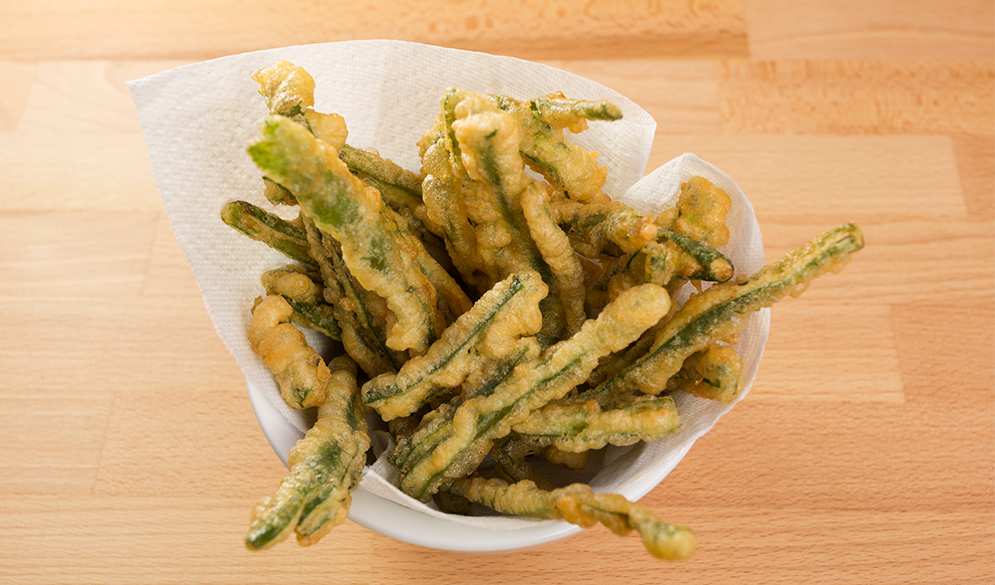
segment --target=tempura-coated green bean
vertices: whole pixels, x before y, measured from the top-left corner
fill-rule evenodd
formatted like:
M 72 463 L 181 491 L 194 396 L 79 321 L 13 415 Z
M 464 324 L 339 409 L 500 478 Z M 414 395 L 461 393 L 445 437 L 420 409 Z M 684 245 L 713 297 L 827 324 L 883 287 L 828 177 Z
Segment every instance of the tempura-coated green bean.
M 282 268 L 268 271 L 260 278 L 267 294 L 277 294 L 282 296 L 295 311 L 289 320 L 296 325 L 319 331 L 334 339 L 341 339 L 341 329 L 334 317 L 332 306 L 326 303 L 322 286 L 315 282 L 314 277 L 301 267 L 294 265 L 289 265 Z
M 308 345 L 302 332 L 289 322 L 294 310 L 281 295 L 270 295 L 261 300 L 253 309 L 253 315 L 249 328 L 248 337 L 252 350 L 261 357 L 274 376 L 284 400 L 291 407 L 300 410 L 321 404 L 324 399 L 324 388 L 329 376 L 328 368 L 315 350 Z
M 475 468 L 487 453 L 495 440 L 507 435 L 513 426 L 528 417 L 529 413 L 549 402 L 560 398 L 587 378 L 601 356 L 626 346 L 638 337 L 648 325 L 657 321 L 670 309 L 669 297 L 663 289 L 654 285 L 644 285 L 628 290 L 608 306 L 596 320 L 588 321 L 577 334 L 549 349 L 538 362 L 521 364 L 489 393 L 466 400 L 457 407 L 415 432 L 407 443 L 399 444 L 390 461 L 401 471 L 400 488 L 416 499 L 428 499 L 447 478 L 458 477 Z
M 244 201 L 233 201 L 222 206 L 221 218 L 225 223 L 253 239 L 264 243 L 295 261 L 312 268 L 318 267 L 310 255 L 310 247 L 307 241 L 305 231 L 299 222 L 287 221 L 252 204 Z
M 297 531 L 298 544 L 310 546 L 347 518 L 352 492 L 358 484 L 369 444 L 363 405 L 359 398 L 356 380 L 356 366 L 348 357 L 342 356 L 330 363 L 331 376 L 325 391 L 325 401 L 319 408 L 316 423 L 290 451 L 288 462 L 290 470 L 275 494 L 262 500 L 253 511 L 249 531 L 245 538 L 246 546 L 252 550 L 265 549 L 285 539 L 291 531 Z
M 385 299 L 396 320 L 389 330 L 387 345 L 396 350 L 410 349 L 421 354 L 445 327 L 445 321 L 436 306 L 436 291 L 408 250 L 401 248 L 394 234 L 398 228 L 386 212 L 378 194 L 350 173 L 334 151 L 303 128 L 285 117 L 269 116 L 264 123 L 259 140 L 249 148 L 250 155 L 266 175 L 294 193 L 303 212 L 323 231 L 333 236 L 342 245 L 342 256 L 354 277 L 368 290 L 375 292 Z
M 672 399 L 668 396 L 659 398 L 643 396 L 611 408 L 602 410 L 596 401 L 592 400 L 585 403 L 549 404 L 531 413 L 528 418 L 512 427 L 515 433 L 539 445 L 546 446 L 552 445 L 563 451 L 575 453 L 603 448 L 607 445 L 626 446 L 641 441 L 651 441 L 676 432 L 680 427 L 680 417 Z
M 629 254 L 639 251 L 645 244 L 654 241 L 657 234 L 657 227 L 653 222 L 652 216 L 643 215 L 619 202 L 612 201 L 605 203 L 582 203 L 568 199 L 559 199 L 550 204 L 551 212 L 555 220 L 568 236 L 577 252 L 590 258 L 596 258 L 613 243 L 624 253 Z
M 608 102 L 586 102 L 552 98 L 525 103 L 506 96 L 488 96 L 498 107 L 512 115 L 520 131 L 521 140 L 519 148 L 523 159 L 535 171 L 540 174 L 556 189 L 579 201 L 608 202 L 608 198 L 602 191 L 607 175 L 607 169 L 597 166 L 597 153 L 588 152 L 564 139 L 562 128 L 574 125 L 584 119 L 599 119 L 612 120 L 621 118 L 621 111 Z
M 690 557 L 695 547 L 695 538 L 688 527 L 661 522 L 647 506 L 632 502 L 617 494 L 596 494 L 586 484 L 575 484 L 549 491 L 539 489 L 530 480 L 511 484 L 499 479 L 464 478 L 454 480 L 446 487 L 450 492 L 484 505 L 502 513 L 550 519 L 560 519 L 587 528 L 599 522 L 617 534 L 624 535 L 635 529 L 640 534 L 647 550 L 656 557 L 668 560 L 682 560 Z
M 539 300 L 545 296 L 546 288 L 538 274 L 531 271 L 513 275 L 496 285 L 476 302 L 471 310 L 464 314 L 444 332 L 442 337 L 432 345 L 424 355 L 411 358 L 396 374 L 384 374 L 366 383 L 363 388 L 363 401 L 376 410 L 385 421 L 407 416 L 417 411 L 440 390 L 461 385 L 471 369 L 483 359 L 493 359 L 500 356 L 521 337 L 536 334 L 541 324 L 541 315 L 538 308 Z
M 680 389 L 702 398 L 717 400 L 726 404 L 731 404 L 742 390 L 743 376 L 741 359 L 732 346 L 713 344 L 703 351 L 695 353 L 685 360 L 680 370 L 668 382 L 668 389 Z
M 609 405 L 636 390 L 649 394 L 658 394 L 664 390 L 670 377 L 677 373 L 685 360 L 694 353 L 741 330 L 752 313 L 788 295 L 801 294 L 811 281 L 828 271 L 840 271 L 853 255 L 863 247 L 863 234 L 854 224 L 847 224 L 829 231 L 788 254 L 744 281 L 717 284 L 691 297 L 657 334 L 653 344 L 645 355 L 630 366 L 602 383 L 597 387 L 580 395 L 577 400 L 597 399 L 601 405 Z

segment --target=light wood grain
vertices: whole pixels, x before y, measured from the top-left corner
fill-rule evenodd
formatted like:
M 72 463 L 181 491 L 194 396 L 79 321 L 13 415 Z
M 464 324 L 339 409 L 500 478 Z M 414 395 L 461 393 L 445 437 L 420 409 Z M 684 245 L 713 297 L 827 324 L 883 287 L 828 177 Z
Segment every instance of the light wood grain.
M 341 2 L 326 3 L 297 0 L 276 4 L 258 1 L 205 3 L 193 0 L 130 2 L 127 8 L 93 0 L 80 2 L 59 0 L 32 4 L 6 4 L 0 10 L 0 52 L 18 59 L 84 58 L 95 59 L 174 58 L 208 58 L 278 46 L 357 39 L 391 38 L 531 58 L 625 58 L 653 55 L 693 57 L 746 56 L 747 46 L 742 0 L 695 2 L 680 0 L 617 2 L 610 0 L 528 2 L 521 0 L 481 0 L 418 2 L 404 0 Z
M 992 3 L 969 0 L 914 0 L 899 2 L 864 2 L 860 0 L 825 2 L 817 0 L 747 0 L 746 5 L 750 53 L 756 59 L 923 59 L 976 58 L 989 60 L 994 53 L 995 7 Z
M 0 583 L 552 583 L 995 583 L 995 140 L 995 8 L 983 1 L 845 2 L 746 0 L 635 2 L 442 2 L 76 2 L 50 1 L 0 4 L 0 441 Z M 381 36 L 538 59 L 609 85 L 646 107 L 659 123 L 649 168 L 691 151 L 729 173 L 748 194 L 761 225 L 769 261 L 839 222 L 857 221 L 868 245 L 842 273 L 818 280 L 803 296 L 774 305 L 770 340 L 751 395 L 700 440 L 671 474 L 642 500 L 664 517 L 694 527 L 700 547 L 691 562 L 669 565 L 646 556 L 636 536 L 619 539 L 601 526 L 539 549 L 512 554 L 465 555 L 406 545 L 347 522 L 313 548 L 284 544 L 255 555 L 240 544 L 252 505 L 275 487 L 284 470 L 255 422 L 240 371 L 216 335 L 157 192 L 126 81 L 201 59 L 275 46 Z
M 931 61 L 729 61 L 724 64 L 722 84 L 724 131 L 731 133 L 895 134 L 899 133 L 968 134 L 984 128 L 995 115 L 995 72 L 990 61 L 935 62 Z

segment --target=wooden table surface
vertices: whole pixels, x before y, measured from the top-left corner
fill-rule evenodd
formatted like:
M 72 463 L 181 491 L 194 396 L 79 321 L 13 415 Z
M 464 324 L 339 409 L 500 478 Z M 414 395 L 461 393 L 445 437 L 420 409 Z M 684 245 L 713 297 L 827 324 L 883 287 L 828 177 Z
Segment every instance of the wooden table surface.
M 218 2 L 207 0 L 0 2 L 0 549 L 1 583 L 675 583 L 992 583 L 995 573 L 995 14 L 991 0 L 840 1 L 738 0 L 637 2 L 489 1 Z M 255 49 L 356 38 L 394 38 L 517 56 L 558 66 L 613 87 L 645 107 L 659 122 L 650 169 L 683 152 L 694 152 L 734 176 L 754 203 L 770 260 L 831 226 L 853 220 L 865 230 L 867 246 L 842 273 L 816 282 L 804 296 L 775 305 L 769 344 L 751 395 L 695 446 L 669 477 L 643 500 L 662 516 L 694 527 L 700 547 L 691 561 L 672 565 L 647 556 L 635 535 L 619 539 L 601 526 L 540 549 L 515 554 L 471 555 L 429 550 L 395 541 L 348 522 L 310 550 L 288 542 L 264 553 L 251 553 L 241 544 L 251 506 L 275 487 L 284 471 L 256 424 L 239 369 L 215 334 L 158 196 L 138 121 L 124 81 L 187 63 Z

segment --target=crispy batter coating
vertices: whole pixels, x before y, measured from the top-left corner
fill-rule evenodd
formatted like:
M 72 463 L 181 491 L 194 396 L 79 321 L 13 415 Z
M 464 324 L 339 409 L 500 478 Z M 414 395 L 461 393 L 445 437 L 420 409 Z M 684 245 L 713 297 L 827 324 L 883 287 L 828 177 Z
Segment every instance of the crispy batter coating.
M 668 390 L 680 389 L 702 398 L 717 400 L 726 404 L 731 404 L 741 392 L 743 380 L 742 361 L 733 347 L 714 343 L 703 351 L 694 354 L 685 360 L 679 372 L 668 381 Z
M 665 523 L 659 520 L 648 507 L 627 500 L 617 494 L 596 494 L 586 484 L 575 484 L 549 491 L 538 489 L 531 480 L 510 484 L 500 479 L 465 478 L 454 480 L 448 487 L 450 492 L 504 513 L 551 519 L 560 519 L 587 528 L 599 522 L 617 534 L 624 535 L 635 529 L 640 534 L 648 551 L 656 557 L 668 560 L 682 560 L 691 557 L 695 547 L 695 539 L 690 529 L 684 526 Z
M 303 211 L 320 230 L 331 235 L 341 245 L 342 257 L 354 277 L 368 290 L 375 292 L 385 299 L 396 320 L 389 332 L 387 345 L 396 350 L 410 349 L 418 353 L 424 352 L 445 327 L 445 319 L 436 307 L 436 290 L 419 266 L 419 255 L 428 253 L 412 247 L 407 240 L 398 237 L 399 227 L 390 210 L 383 205 L 378 193 L 349 172 L 337 153 L 298 124 L 279 116 L 269 116 L 264 123 L 260 139 L 249 148 L 250 155 L 267 176 L 290 190 L 296 197 Z
M 579 131 L 586 127 L 585 120 L 616 120 L 622 117 L 621 110 L 607 102 L 590 102 L 578 100 L 568 100 L 560 94 L 541 98 L 525 103 L 506 96 L 488 96 L 494 103 L 512 116 L 521 133 L 520 149 L 522 157 L 533 170 L 540 174 L 556 189 L 577 201 L 603 203 L 610 200 L 602 191 L 607 177 L 607 169 L 596 164 L 597 153 L 587 151 L 567 141 L 561 129 L 568 128 Z
M 659 226 L 676 232 L 713 247 L 718 247 L 728 243 L 730 234 L 725 222 L 726 216 L 731 207 L 731 200 L 729 196 L 710 181 L 702 177 L 694 177 L 681 185 L 681 193 L 675 207 L 659 215 L 656 222 Z
M 270 67 L 257 70 L 252 76 L 253 80 L 259 83 L 259 93 L 264 97 L 265 101 L 271 112 L 286 116 L 303 115 L 306 108 L 314 106 L 314 97 L 315 81 L 306 70 L 289 62 L 281 60 Z
M 658 398 L 643 396 L 607 409 L 602 409 L 597 401 L 558 403 L 549 404 L 531 413 L 527 419 L 513 426 L 514 432 L 540 445 L 550 445 L 561 451 L 576 453 L 602 448 L 608 445 L 625 446 L 641 441 L 651 441 L 677 431 L 680 427 L 680 417 L 671 397 Z
M 397 352 L 386 345 L 386 329 L 392 316 L 381 297 L 363 288 L 349 272 L 342 259 L 340 249 L 331 237 L 319 231 L 308 217 L 302 217 L 312 257 L 318 262 L 324 285 L 323 297 L 332 307 L 332 312 L 342 331 L 341 340 L 346 351 L 368 375 L 373 376 L 386 372 L 394 372 L 407 360 L 407 352 Z
M 395 449 L 390 461 L 401 471 L 400 488 L 413 497 L 424 500 L 430 497 L 446 479 L 463 476 L 477 467 L 496 440 L 508 435 L 514 425 L 526 419 L 531 411 L 562 397 L 587 378 L 601 356 L 624 347 L 639 337 L 649 324 L 658 321 L 670 308 L 670 298 L 663 289 L 654 285 L 644 285 L 628 291 L 607 307 L 597 319 L 588 321 L 574 336 L 549 348 L 538 361 L 522 362 L 490 392 L 466 400 L 458 405 L 449 404 L 423 419 L 421 428 Z
M 443 237 L 450 257 L 465 282 L 479 292 L 483 292 L 500 279 L 496 267 L 486 267 L 478 248 L 475 228 L 471 223 L 466 204 L 467 191 L 472 190 L 471 180 L 463 167 L 459 157 L 459 147 L 451 130 L 451 123 L 455 118 L 454 103 L 458 95 L 450 90 L 443 98 L 443 112 L 419 143 L 424 179 L 422 186 L 426 214 L 432 225 L 438 226 L 438 234 Z
M 297 534 L 298 544 L 306 546 L 316 543 L 331 530 L 346 519 L 351 501 L 351 493 L 358 485 L 361 472 L 365 463 L 369 440 L 363 406 L 360 400 L 356 380 L 356 365 L 346 355 L 331 361 L 329 378 L 324 392 L 325 401 L 319 408 L 316 423 L 291 450 L 288 458 L 289 472 L 274 495 L 264 498 L 252 511 L 249 531 L 244 540 L 250 550 L 266 549 L 283 540 L 294 530 Z
M 571 335 L 579 331 L 586 319 L 584 306 L 585 292 L 585 273 L 576 253 L 568 237 L 554 220 L 550 212 L 546 190 L 531 181 L 521 195 L 522 208 L 532 237 L 543 258 L 550 268 L 553 281 L 560 296 L 566 324 L 566 334 Z
M 283 398 L 292 408 L 301 409 L 319 405 L 325 400 L 324 389 L 329 379 L 329 371 L 323 360 L 307 343 L 302 333 L 288 321 L 295 311 L 281 295 L 270 295 L 260 301 L 254 309 L 248 336 L 253 351 L 260 356 L 277 380 Z
M 828 271 L 840 271 L 853 255 L 863 247 L 863 234 L 854 224 L 846 224 L 819 236 L 804 246 L 791 252 L 744 281 L 717 284 L 691 297 L 679 311 L 660 329 L 647 353 L 627 368 L 603 382 L 596 388 L 582 394 L 579 399 L 595 399 L 604 406 L 623 399 L 634 390 L 655 395 L 665 390 L 667 382 L 678 371 L 689 356 L 740 331 L 752 313 L 788 295 L 801 294 L 811 281 Z
M 441 390 L 461 385 L 473 367 L 483 360 L 499 358 L 509 352 L 508 348 L 522 337 L 535 334 L 542 325 L 538 302 L 546 295 L 546 288 L 538 274 L 528 271 L 510 277 L 496 285 L 476 302 L 471 310 L 460 317 L 424 355 L 412 358 L 395 374 L 384 374 L 366 383 L 363 388 L 363 401 L 372 407 L 387 421 L 415 413 Z
M 334 339 L 341 339 L 341 330 L 334 316 L 333 307 L 325 302 L 324 288 L 314 280 L 319 277 L 296 265 L 289 265 L 282 268 L 268 271 L 260 278 L 268 295 L 281 295 L 294 310 L 289 320 L 297 326 L 317 330 Z
M 550 202 L 550 210 L 555 220 L 569 237 L 572 245 L 578 253 L 591 258 L 596 258 L 613 244 L 626 254 L 636 253 L 645 245 L 655 240 L 657 233 L 657 227 L 652 216 L 639 213 L 620 202 L 611 201 L 604 203 L 582 203 L 564 198 Z

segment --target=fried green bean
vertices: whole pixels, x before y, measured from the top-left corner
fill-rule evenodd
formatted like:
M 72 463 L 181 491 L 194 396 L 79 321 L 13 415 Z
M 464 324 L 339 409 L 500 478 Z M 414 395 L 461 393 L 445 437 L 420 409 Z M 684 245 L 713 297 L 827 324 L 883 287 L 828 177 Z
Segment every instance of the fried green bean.
M 642 441 L 651 441 L 676 432 L 680 427 L 680 418 L 672 398 L 642 396 L 603 411 L 595 399 L 584 403 L 559 404 L 551 403 L 531 413 L 528 418 L 512 427 L 515 433 L 542 446 L 553 446 L 562 451 L 575 453 L 603 448 L 607 445 L 626 446 Z
M 261 281 L 268 295 L 281 295 L 294 311 L 289 320 L 296 325 L 316 330 L 334 339 L 341 339 L 341 329 L 334 317 L 333 307 L 324 302 L 324 287 L 315 282 L 314 277 L 303 268 L 295 265 L 289 265 L 282 268 L 268 271 L 263 274 Z
M 702 177 L 693 177 L 681 185 L 681 193 L 675 206 L 659 215 L 656 220 L 658 226 L 684 235 L 714 248 L 725 245 L 729 241 L 730 233 L 725 221 L 732 204 L 730 197 L 710 181 Z
M 533 99 L 528 103 L 533 113 L 554 129 L 568 129 L 572 132 L 578 133 L 586 128 L 586 122 L 595 120 L 608 121 L 615 121 L 622 118 L 622 112 L 616 105 L 604 100 L 595 101 L 572 99 L 567 98 L 560 92 Z
M 623 290 L 642 283 L 650 283 L 668 287 L 677 281 L 700 280 L 715 282 L 726 282 L 734 275 L 734 268 L 730 260 L 720 252 L 709 246 L 678 233 L 661 228 L 657 234 L 657 240 L 648 243 L 635 253 L 605 260 L 601 272 L 586 291 L 586 303 L 589 311 L 595 312 L 613 299 Z
M 364 289 L 350 273 L 341 257 L 340 249 L 334 239 L 320 231 L 308 217 L 301 216 L 312 252 L 312 257 L 318 262 L 324 285 L 323 296 L 332 307 L 334 316 L 342 330 L 341 340 L 346 351 L 370 377 L 387 372 L 396 372 L 407 359 L 407 352 L 395 351 L 386 345 L 386 320 L 388 311 L 382 298 Z
M 261 300 L 254 308 L 248 334 L 250 345 L 255 353 L 261 357 L 276 379 L 282 396 L 287 404 L 296 409 L 303 409 L 321 404 L 324 399 L 324 389 L 329 377 L 329 370 L 319 355 L 309 346 L 300 330 L 289 322 L 294 310 L 281 295 L 270 295 Z
M 627 291 L 607 307 L 597 319 L 588 321 L 577 334 L 547 350 L 539 360 L 520 364 L 490 392 L 465 400 L 457 406 L 436 410 L 438 417 L 426 417 L 421 428 L 406 441 L 399 444 L 389 460 L 401 471 L 400 489 L 416 499 L 426 500 L 448 479 L 463 476 L 477 467 L 496 440 L 506 436 L 514 425 L 524 420 L 533 410 L 562 397 L 587 378 L 601 356 L 624 347 L 636 339 L 650 323 L 656 323 L 670 308 L 670 298 L 662 288 L 654 285 L 644 285 Z
M 265 102 L 271 113 L 291 117 L 297 115 L 303 115 L 305 110 L 314 105 L 314 97 L 315 81 L 306 70 L 289 62 L 281 60 L 277 62 L 272 66 L 255 71 L 251 78 L 259 84 L 258 91 L 263 97 Z
M 661 270 L 688 280 L 703 280 L 715 282 L 726 282 L 734 275 L 734 268 L 730 260 L 720 252 L 706 243 L 698 241 L 680 233 L 661 228 L 658 232 L 658 242 L 674 246 L 681 252 L 673 255 L 677 257 L 673 266 L 667 267 Z M 648 281 L 663 285 L 667 284 L 671 278 L 665 278 L 661 283 L 648 277 Z M 651 257 L 651 252 L 645 246 L 642 252 Z M 653 269 L 648 267 L 647 274 Z
M 581 129 L 579 123 L 587 119 L 616 120 L 622 117 L 621 110 L 608 102 L 589 102 L 578 100 L 567 100 L 560 95 L 537 99 L 527 103 L 504 96 L 488 96 L 498 107 L 511 115 L 519 129 L 521 140 L 519 148 L 523 159 L 534 171 L 540 174 L 556 189 L 577 201 L 603 203 L 610 200 L 602 191 L 607 175 L 607 169 L 596 164 L 597 153 L 589 152 L 567 141 L 562 132 L 563 128 Z
M 345 143 L 340 153 L 340 157 L 350 170 L 364 178 L 374 183 L 384 197 L 385 202 L 397 207 L 405 207 L 415 210 L 422 204 L 422 177 L 401 167 L 390 160 L 382 157 L 375 150 L 360 150 Z
M 546 288 L 538 274 L 531 271 L 513 275 L 496 285 L 476 302 L 471 310 L 461 316 L 423 355 L 412 358 L 395 374 L 384 374 L 366 383 L 362 392 L 364 402 L 376 410 L 385 421 L 410 415 L 418 410 L 441 390 L 459 386 L 481 359 L 491 359 L 502 356 L 521 337 L 535 334 L 541 326 L 541 315 L 538 308 L 539 301 L 546 295 Z
M 628 347 L 602 360 L 598 367 L 593 371 L 587 381 L 588 386 L 595 387 L 627 368 L 643 357 L 655 341 L 656 333 L 661 326 L 662 321 L 648 329 L 638 340 Z M 676 303 L 673 303 L 671 311 L 676 308 Z
M 547 519 L 562 519 L 585 528 L 600 522 L 618 535 L 625 535 L 634 530 L 639 533 L 647 550 L 656 557 L 668 560 L 682 560 L 690 557 L 695 547 L 695 539 L 689 527 L 661 522 L 647 506 L 629 501 L 617 494 L 596 494 L 586 484 L 574 484 L 549 491 L 541 490 L 528 480 L 510 484 L 500 479 L 464 478 L 452 481 L 447 488 L 450 492 L 503 513 Z
M 555 485 L 536 471 L 534 467 L 526 461 L 527 456 L 534 454 L 536 450 L 533 446 L 513 433 L 497 442 L 492 449 L 491 454 L 495 464 L 495 473 L 501 478 L 510 483 L 526 480 L 531 481 L 541 489 L 546 490 L 555 489 Z
M 526 188 L 521 195 L 521 205 L 533 240 L 550 270 L 552 278 L 559 293 L 564 315 L 567 335 L 572 335 L 580 329 L 586 319 L 584 304 L 586 291 L 584 285 L 585 273 L 568 237 L 553 219 L 549 209 L 548 197 L 544 189 L 534 182 L 529 182 Z
M 335 238 L 341 245 L 342 256 L 351 273 L 366 289 L 376 293 L 385 299 L 396 320 L 389 329 L 387 345 L 396 350 L 411 350 L 421 354 L 440 334 L 446 323 L 436 307 L 436 290 L 417 264 L 419 251 L 400 244 L 396 236 L 397 224 L 386 211 L 377 192 L 350 173 L 335 151 L 297 124 L 282 116 L 270 116 L 264 122 L 259 140 L 249 148 L 249 154 L 266 175 L 294 193 L 302 210 L 319 229 Z
M 291 450 L 288 459 L 289 472 L 274 495 L 265 498 L 254 508 L 245 542 L 250 550 L 259 550 L 273 546 L 295 531 L 299 545 L 312 545 L 346 519 L 351 501 L 351 493 L 358 485 L 369 443 L 363 405 L 360 400 L 356 380 L 356 364 L 342 355 L 331 362 L 329 379 L 325 389 L 325 401 L 319 408 L 316 423 Z
M 445 241 L 439 237 L 442 233 L 441 228 L 432 223 L 422 197 L 422 177 L 403 168 L 370 149 L 362 151 L 344 143 L 339 156 L 353 173 L 378 190 L 383 200 L 403 221 L 403 227 L 414 236 L 418 243 L 413 245 L 422 245 L 444 272 L 436 272 L 433 265 L 423 265 L 423 269 L 433 273 L 427 274 L 442 295 L 444 287 L 448 296 L 444 305 L 440 302 L 440 309 L 448 310 L 462 307 L 463 291 L 456 286 L 447 286 L 452 279 L 448 276 L 448 269 L 455 268 L 452 258 L 447 251 Z
M 423 175 L 423 199 L 427 215 L 432 224 L 438 226 L 438 234 L 444 237 L 445 245 L 455 267 L 466 283 L 482 294 L 500 279 L 496 269 L 486 267 L 477 245 L 476 233 L 467 213 L 465 192 L 470 180 L 459 158 L 458 151 L 459 147 L 451 130 L 451 123 L 455 118 L 454 107 L 458 96 L 455 90 L 448 90 L 442 101 L 442 114 L 419 143 Z
M 496 272 L 500 278 L 525 269 L 537 271 L 549 288 L 549 293 L 540 306 L 543 314 L 543 329 L 537 336 L 546 347 L 563 338 L 566 330 L 563 296 L 552 271 L 532 237 L 522 206 L 522 193 L 534 181 L 523 172 L 524 165 L 518 149 L 520 138 L 514 120 L 479 94 L 460 90 L 462 98 L 454 106 L 455 120 L 452 127 L 464 169 L 472 180 L 472 193 L 466 200 L 468 218 L 474 225 L 478 250 L 488 273 Z
M 232 201 L 222 207 L 221 218 L 225 223 L 253 239 L 264 243 L 295 261 L 312 268 L 318 267 L 310 255 L 310 247 L 307 241 L 306 233 L 299 221 L 287 221 L 252 204 L 244 201 Z
M 551 212 L 555 220 L 569 237 L 572 244 L 579 254 L 595 259 L 613 243 L 625 254 L 630 254 L 638 251 L 646 244 L 655 240 L 658 231 L 652 216 L 641 214 L 622 203 L 613 201 L 602 203 L 582 203 L 568 199 L 560 199 L 550 204 Z
M 742 389 L 743 376 L 741 359 L 732 346 L 713 344 L 703 351 L 695 353 L 685 360 L 680 370 L 668 382 L 668 390 L 680 389 L 699 397 L 731 404 L 739 394 Z
M 678 371 L 689 356 L 740 331 L 752 313 L 788 295 L 798 296 L 816 278 L 829 271 L 838 272 L 863 245 L 863 235 L 855 224 L 846 224 L 827 232 L 762 269 L 747 280 L 717 284 L 691 297 L 657 334 L 654 343 L 643 357 L 594 388 L 579 395 L 577 401 L 596 400 L 604 406 L 609 406 L 635 391 L 657 395 L 666 388 L 667 382 Z

